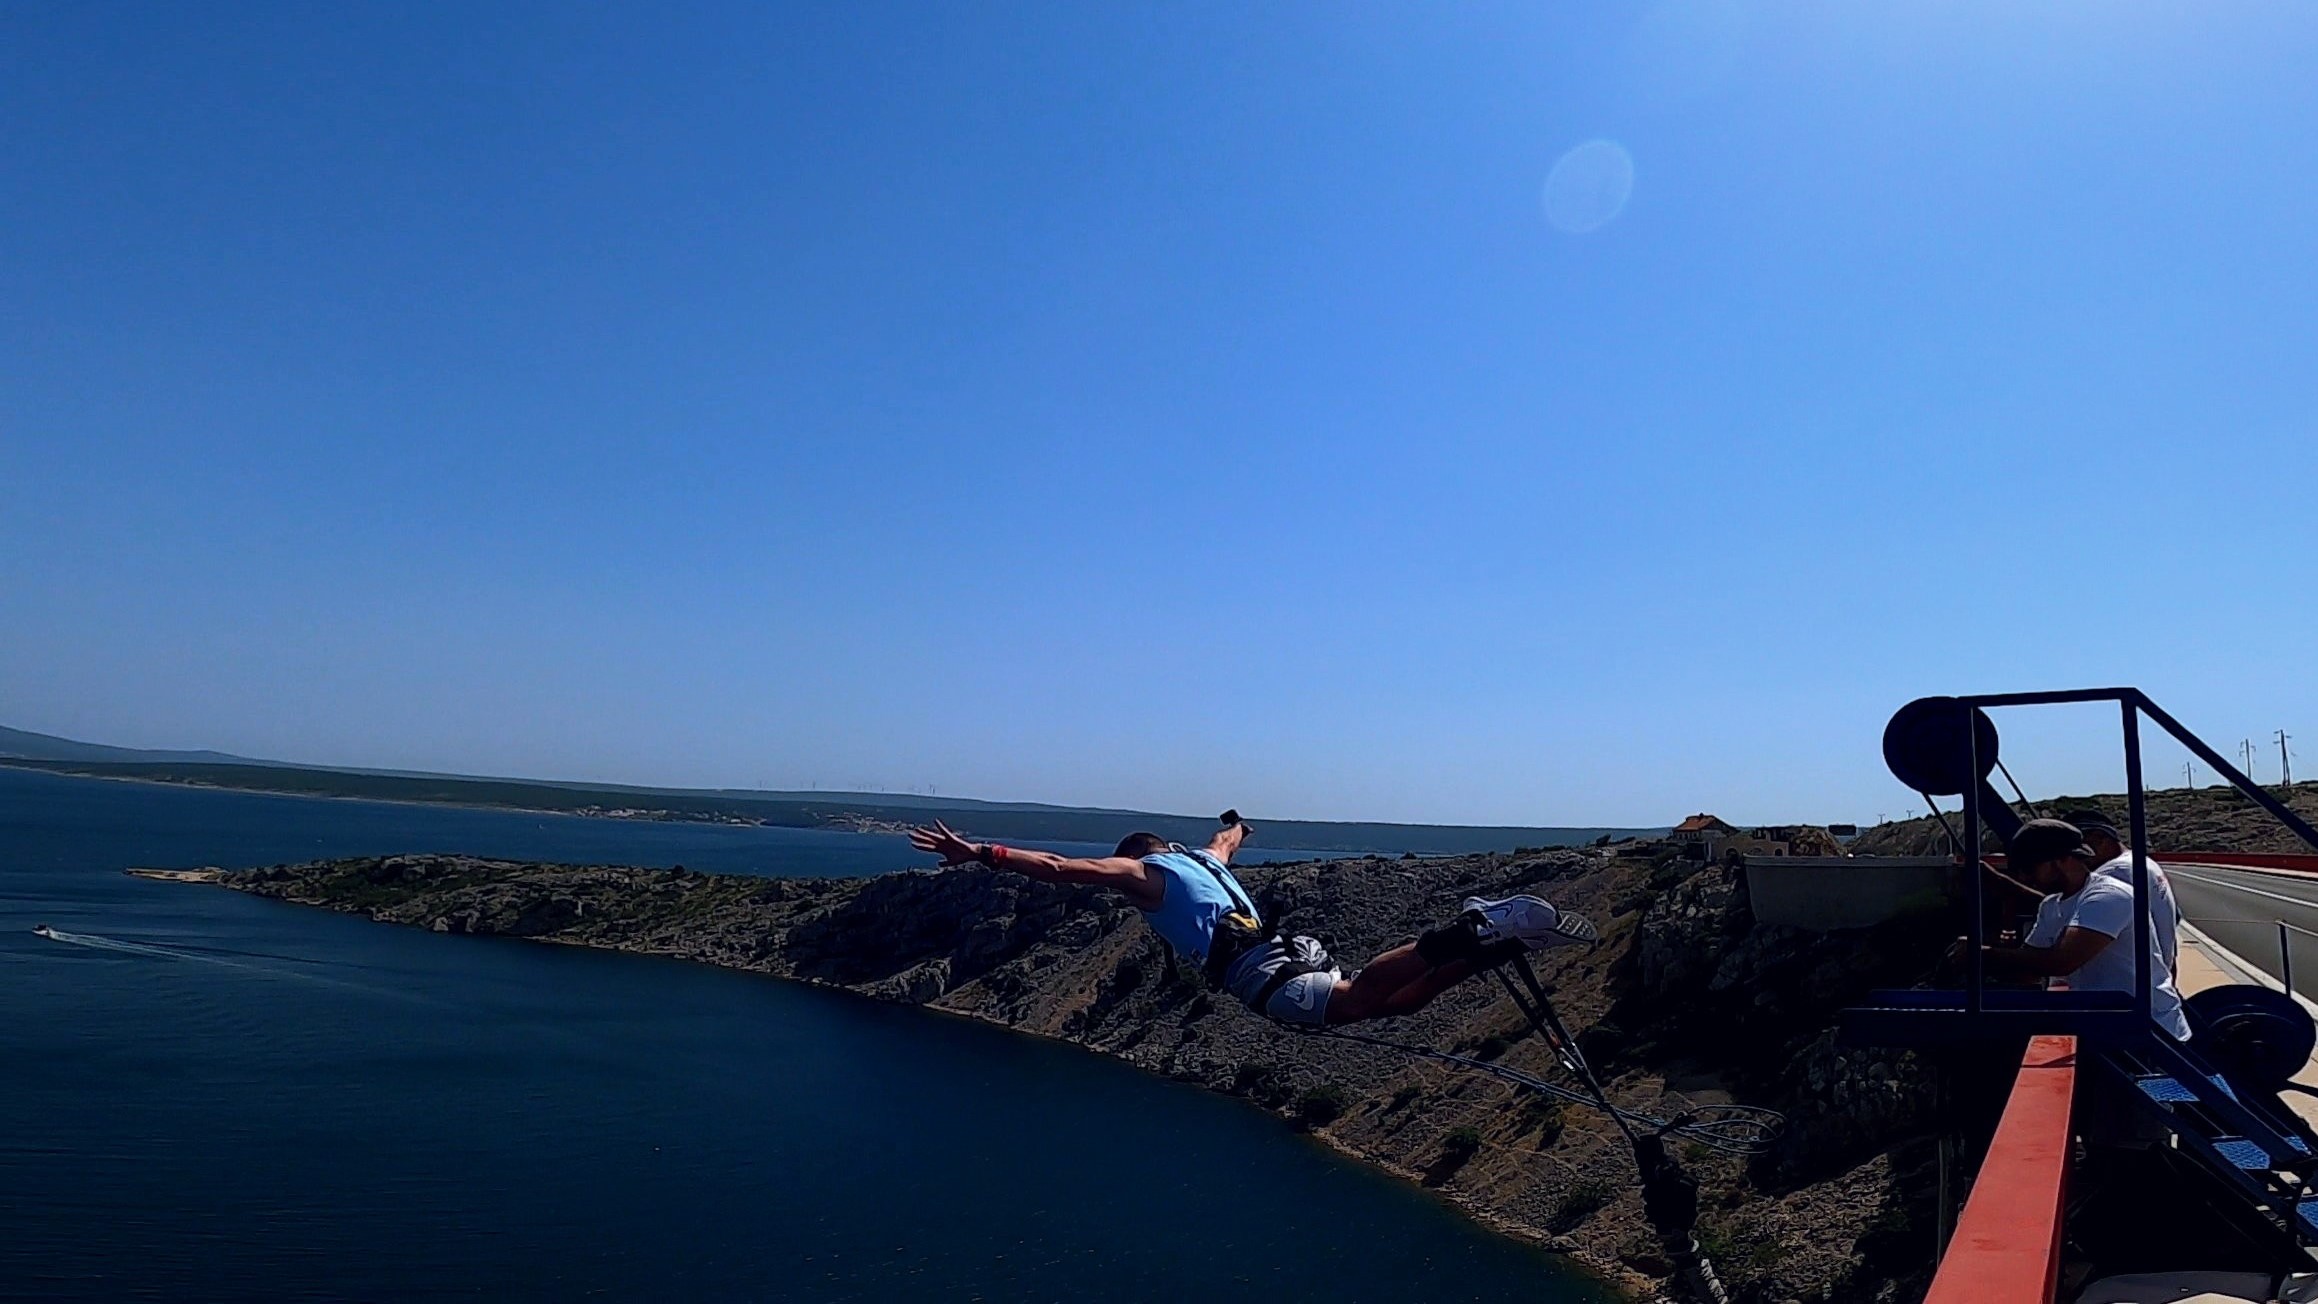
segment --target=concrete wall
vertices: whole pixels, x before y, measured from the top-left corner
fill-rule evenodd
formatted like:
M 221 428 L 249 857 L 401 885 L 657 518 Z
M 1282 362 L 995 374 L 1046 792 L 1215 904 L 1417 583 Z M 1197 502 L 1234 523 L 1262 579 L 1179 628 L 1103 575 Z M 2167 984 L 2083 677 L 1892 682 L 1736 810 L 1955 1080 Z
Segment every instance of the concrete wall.
M 1820 931 L 1865 927 L 1913 913 L 1943 908 L 1960 888 L 1960 870 L 1949 857 L 1773 857 L 1747 856 L 1742 863 L 1753 914 L 1762 922 Z

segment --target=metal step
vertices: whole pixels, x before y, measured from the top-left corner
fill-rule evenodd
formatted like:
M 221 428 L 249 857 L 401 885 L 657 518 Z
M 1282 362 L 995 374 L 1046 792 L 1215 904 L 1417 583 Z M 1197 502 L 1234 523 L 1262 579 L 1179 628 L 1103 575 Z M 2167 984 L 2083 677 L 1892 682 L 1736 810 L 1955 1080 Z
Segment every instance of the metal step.
M 2185 1084 L 2170 1075 L 2151 1073 L 2139 1075 L 2135 1082 L 2144 1093 L 2157 1102 L 2166 1104 L 2195 1102 L 2199 1096 Z M 2239 1099 L 2235 1088 L 2220 1074 L 2213 1074 L 2208 1077 L 2215 1090 L 2232 1101 Z
M 2297 1229 L 2302 1232 L 2305 1240 L 2318 1240 L 2318 1197 L 2301 1199 L 2295 1206 Z
M 2266 1171 L 2270 1166 L 2269 1154 L 2259 1143 L 2242 1137 L 2219 1137 L 2210 1143 L 2215 1151 L 2240 1170 L 2249 1172 Z
M 2104 1058 L 2133 1084 L 2153 1116 L 2176 1137 L 2181 1150 L 2236 1188 L 2246 1199 L 2284 1221 L 2289 1232 L 2306 1247 L 2318 1247 L 2318 1192 L 2304 1179 L 2313 1148 L 2289 1126 L 2280 1125 L 2248 1103 L 2230 1083 L 2187 1048 L 2162 1040 Z
M 2136 1086 L 2153 1101 L 2162 1104 L 2193 1103 L 2198 1099 L 2197 1095 L 2183 1084 L 2171 1076 L 2163 1074 L 2143 1074 L 2136 1077 Z

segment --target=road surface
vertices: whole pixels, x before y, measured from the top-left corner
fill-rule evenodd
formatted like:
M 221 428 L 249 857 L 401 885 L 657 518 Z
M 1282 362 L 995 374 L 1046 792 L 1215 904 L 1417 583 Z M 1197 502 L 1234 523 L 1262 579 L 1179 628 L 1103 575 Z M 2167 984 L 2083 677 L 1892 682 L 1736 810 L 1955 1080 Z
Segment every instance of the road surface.
M 2279 920 L 2304 932 L 2288 931 L 2293 988 L 2302 995 L 2318 999 L 2318 887 L 2318 876 L 2165 861 L 2182 916 L 2242 959 L 2275 977 L 2281 974 Z

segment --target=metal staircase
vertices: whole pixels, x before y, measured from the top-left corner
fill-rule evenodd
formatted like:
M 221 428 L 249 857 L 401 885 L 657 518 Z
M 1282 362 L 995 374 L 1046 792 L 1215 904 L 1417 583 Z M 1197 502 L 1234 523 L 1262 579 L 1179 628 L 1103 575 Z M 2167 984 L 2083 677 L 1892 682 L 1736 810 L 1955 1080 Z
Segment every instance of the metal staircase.
M 2259 1087 L 2238 1085 L 2189 1047 L 2154 1032 L 2135 1045 L 2103 1044 L 2093 1049 L 2100 1065 L 2130 1087 L 2145 1116 L 2153 1118 L 2174 1138 L 2177 1149 L 2265 1214 L 2270 1223 L 2306 1250 L 2318 1248 L 2318 1139 L 2298 1117 Z

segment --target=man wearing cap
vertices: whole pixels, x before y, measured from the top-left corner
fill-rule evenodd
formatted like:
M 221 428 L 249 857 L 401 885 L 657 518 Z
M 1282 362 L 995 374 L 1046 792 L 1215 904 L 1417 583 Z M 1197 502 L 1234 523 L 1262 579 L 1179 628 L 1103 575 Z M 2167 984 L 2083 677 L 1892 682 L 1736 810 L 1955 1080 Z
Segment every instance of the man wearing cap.
M 2132 880 L 2133 859 L 2119 831 L 2104 813 L 2091 807 L 2062 814 L 2061 820 L 2076 826 L 2084 836 L 2084 844 L 2103 860 L 2095 869 L 2096 874 L 2120 877 L 2129 886 Z M 2152 857 L 2147 862 L 2156 918 L 2161 921 L 2169 918 L 2177 921 L 2174 928 L 2159 927 L 2158 940 L 2165 949 L 2167 969 L 2178 973 L 2178 911 L 2166 868 Z
M 2060 820 L 2039 819 L 2026 822 L 2008 847 L 2008 870 L 2048 894 L 2022 946 L 1987 946 L 1984 959 L 1990 976 L 2021 978 L 2065 977 L 2074 991 L 2134 991 L 2136 956 L 2132 944 L 2116 945 L 2137 927 L 2131 856 L 2109 857 L 2094 848 L 2080 827 Z M 2151 1013 L 2154 1021 L 2179 1040 L 2190 1036 L 2175 980 L 2178 916 L 2170 889 L 2152 862 Z M 2114 829 L 2108 829 L 2108 844 L 2115 849 Z

